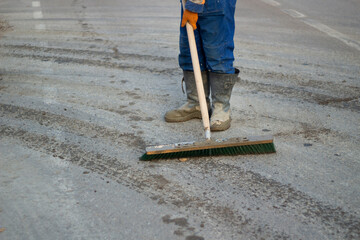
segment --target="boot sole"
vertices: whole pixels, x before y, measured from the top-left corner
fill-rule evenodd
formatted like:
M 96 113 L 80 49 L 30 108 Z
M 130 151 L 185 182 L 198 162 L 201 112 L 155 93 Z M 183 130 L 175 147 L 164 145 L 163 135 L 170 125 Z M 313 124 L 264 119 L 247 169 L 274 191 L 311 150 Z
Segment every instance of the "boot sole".
M 183 122 L 188 121 L 192 119 L 202 119 L 201 112 L 194 112 L 196 113 L 192 113 L 183 117 L 177 118 L 169 118 L 165 117 L 165 121 L 168 122 Z

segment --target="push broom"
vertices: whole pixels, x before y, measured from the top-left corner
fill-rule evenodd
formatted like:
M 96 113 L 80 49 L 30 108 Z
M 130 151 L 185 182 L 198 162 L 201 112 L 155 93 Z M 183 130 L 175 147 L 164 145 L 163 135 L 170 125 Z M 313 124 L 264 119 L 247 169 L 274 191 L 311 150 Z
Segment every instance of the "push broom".
M 194 31 L 191 25 L 187 21 L 186 27 L 190 49 L 192 62 L 201 112 L 205 135 L 206 140 L 199 142 L 186 142 L 146 147 L 146 153 L 139 160 L 151 160 L 160 159 L 181 158 L 196 157 L 207 156 L 230 155 L 261 154 L 272 153 L 276 152 L 272 136 L 260 136 L 254 137 L 234 138 L 215 140 L 211 140 L 211 135 L 208 110 L 205 95 L 201 72 L 195 39 Z M 185 6 L 184 0 L 183 1 L 183 6 Z

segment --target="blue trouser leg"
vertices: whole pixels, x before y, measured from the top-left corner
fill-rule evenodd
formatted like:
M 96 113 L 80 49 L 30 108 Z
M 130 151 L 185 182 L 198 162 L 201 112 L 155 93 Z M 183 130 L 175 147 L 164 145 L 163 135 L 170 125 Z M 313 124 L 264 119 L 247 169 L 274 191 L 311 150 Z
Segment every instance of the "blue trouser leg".
M 193 69 L 189 45 L 187 34 L 186 27 L 180 27 L 180 32 L 179 47 L 180 45 L 179 63 L 180 67 L 185 71 L 193 71 Z M 199 60 L 201 71 L 203 71 L 207 70 L 206 67 L 205 55 L 203 50 L 201 37 L 198 30 L 194 31 L 195 38 L 199 59 Z M 183 9 L 181 9 L 181 17 L 183 13 Z
M 196 40 L 201 68 L 201 70 L 208 70 L 212 72 L 219 73 L 232 74 L 236 72 L 233 66 L 234 58 L 233 52 L 234 48 L 234 40 L 233 42 L 235 26 L 234 16 L 235 10 L 236 0 L 207 0 L 205 4 L 205 9 L 203 13 L 199 15 L 198 24 L 197 22 L 198 28 L 195 32 L 195 36 Z M 179 64 L 182 69 L 193 71 L 192 66 L 190 52 L 185 28 L 180 28 L 180 45 Z

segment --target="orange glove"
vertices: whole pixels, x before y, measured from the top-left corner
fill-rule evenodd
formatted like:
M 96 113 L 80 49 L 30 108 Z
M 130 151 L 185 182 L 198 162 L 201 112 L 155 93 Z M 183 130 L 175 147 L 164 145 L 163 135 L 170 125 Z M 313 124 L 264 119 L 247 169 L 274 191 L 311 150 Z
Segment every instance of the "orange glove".
M 184 27 L 186 24 L 186 22 L 189 22 L 191 26 L 192 26 L 195 31 L 197 28 L 196 24 L 198 19 L 198 13 L 196 13 L 189 11 L 185 9 L 185 12 L 184 10 L 182 20 L 181 27 Z

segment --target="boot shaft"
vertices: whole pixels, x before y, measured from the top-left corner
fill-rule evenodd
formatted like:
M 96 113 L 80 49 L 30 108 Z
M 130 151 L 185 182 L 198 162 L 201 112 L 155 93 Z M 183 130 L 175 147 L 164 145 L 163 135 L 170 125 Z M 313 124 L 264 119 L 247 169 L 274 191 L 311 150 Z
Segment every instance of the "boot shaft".
M 202 117 L 199 104 L 197 91 L 194 73 L 189 71 L 184 71 L 183 80 L 185 83 L 187 98 L 187 102 L 180 107 L 173 110 L 169 111 L 165 114 L 165 120 L 168 122 L 184 122 L 192 119 L 197 118 L 201 119 Z M 205 70 L 202 74 L 204 89 L 208 105 L 208 109 L 210 109 L 209 93 L 210 91 L 208 81 L 208 74 Z M 209 111 L 209 116 L 211 113 Z
M 225 74 L 209 72 L 209 79 L 211 91 L 211 95 L 213 107 L 216 105 L 217 106 L 222 105 L 224 111 L 228 111 L 230 107 L 230 100 L 232 91 L 235 84 L 238 80 L 238 76 L 240 71 L 236 68 L 234 74 Z
M 193 103 L 198 105 L 199 99 L 198 101 L 198 97 L 195 79 L 194 72 L 190 71 L 183 71 L 183 80 L 185 83 L 186 91 L 188 102 Z M 203 71 L 201 72 L 204 89 L 205 94 L 207 102 L 209 103 L 209 98 L 210 88 L 208 78 L 208 73 L 207 71 Z

